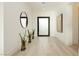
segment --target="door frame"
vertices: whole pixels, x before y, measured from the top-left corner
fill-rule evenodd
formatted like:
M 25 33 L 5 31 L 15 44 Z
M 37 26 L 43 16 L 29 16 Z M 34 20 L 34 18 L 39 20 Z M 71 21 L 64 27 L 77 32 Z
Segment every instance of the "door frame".
M 41 36 L 42 37 L 46 36 L 50 36 L 50 17 L 44 16 L 39 16 L 41 17 L 37 17 L 37 36 Z M 39 18 L 48 18 L 48 35 L 39 35 Z

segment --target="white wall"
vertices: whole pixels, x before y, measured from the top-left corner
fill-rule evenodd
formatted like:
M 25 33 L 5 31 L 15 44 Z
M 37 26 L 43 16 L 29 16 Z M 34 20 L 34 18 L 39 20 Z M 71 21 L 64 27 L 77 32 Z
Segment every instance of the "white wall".
M 0 2 L 0 55 L 3 55 L 3 3 Z
M 73 44 L 78 44 L 79 42 L 79 3 L 74 3 L 73 6 Z
M 29 23 L 32 18 L 31 17 L 31 13 L 30 8 L 28 8 L 26 3 L 4 3 L 4 49 L 5 55 L 11 55 L 15 53 L 16 51 L 20 50 L 20 46 L 21 46 L 19 34 L 21 32 L 23 32 L 23 30 L 20 24 L 20 17 L 19 17 L 21 12 L 24 11 L 26 11 L 29 21 Z M 30 27 L 30 22 L 29 24 L 29 29 Z
M 73 43 L 72 40 L 73 42 L 72 37 L 72 13 L 73 15 L 72 9 L 72 5 L 65 5 L 63 6 L 55 12 L 57 12 L 57 15 L 56 16 L 62 13 L 63 13 L 63 33 L 61 33 L 55 32 L 55 36 L 57 37 L 63 42 L 67 45 L 71 45 Z
M 36 22 L 36 23 L 33 24 L 35 24 L 36 30 L 36 35 L 37 35 L 37 18 L 39 16 L 49 16 L 50 18 L 50 36 L 53 36 L 58 38 L 64 43 L 67 45 L 71 45 L 72 43 L 72 5 L 63 5 L 59 7 L 55 10 L 51 9 L 53 10 L 44 11 L 46 10 L 37 12 L 34 13 L 35 17 L 34 15 L 35 19 L 35 21 L 34 22 Z M 58 33 L 56 27 L 57 29 L 56 25 L 57 27 L 56 22 L 56 18 L 59 14 L 63 13 L 63 33 Z

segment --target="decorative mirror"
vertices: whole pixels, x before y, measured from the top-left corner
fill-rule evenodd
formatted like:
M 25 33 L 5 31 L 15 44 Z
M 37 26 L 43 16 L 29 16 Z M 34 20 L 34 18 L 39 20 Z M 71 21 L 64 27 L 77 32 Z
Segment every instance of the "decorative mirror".
M 58 15 L 57 20 L 57 32 L 58 32 L 62 33 L 63 31 L 63 14 L 59 14 L 61 15 Z
M 24 28 L 25 29 L 27 27 L 28 23 L 28 18 L 26 12 L 22 11 L 24 12 L 21 12 L 20 17 L 20 23 L 23 29 Z

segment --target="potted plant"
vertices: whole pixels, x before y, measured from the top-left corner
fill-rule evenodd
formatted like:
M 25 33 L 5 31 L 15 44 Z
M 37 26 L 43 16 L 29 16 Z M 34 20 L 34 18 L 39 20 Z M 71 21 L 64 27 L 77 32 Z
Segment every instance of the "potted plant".
M 26 48 L 26 39 L 25 36 L 27 35 L 24 34 L 23 38 L 22 35 L 19 33 L 21 40 L 21 51 L 24 51 Z

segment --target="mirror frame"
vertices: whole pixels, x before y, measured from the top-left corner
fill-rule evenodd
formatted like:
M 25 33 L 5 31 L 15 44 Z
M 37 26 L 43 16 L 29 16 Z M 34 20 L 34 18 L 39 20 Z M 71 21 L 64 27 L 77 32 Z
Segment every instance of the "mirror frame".
M 23 29 L 24 28 L 25 30 L 25 27 L 22 25 L 21 18 L 26 18 L 26 26 L 27 28 L 28 22 L 28 18 L 26 12 L 22 11 L 20 15 L 20 23 Z M 26 16 L 22 16 L 23 12 L 25 15 Z

